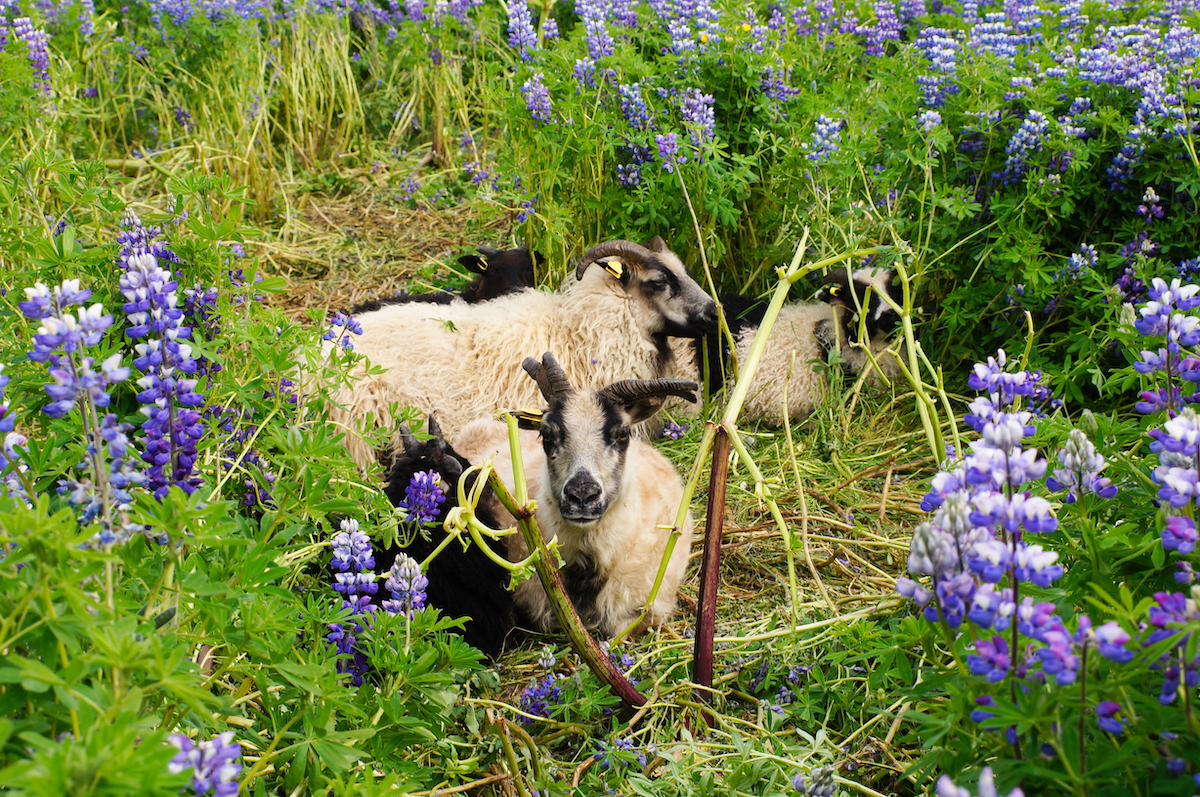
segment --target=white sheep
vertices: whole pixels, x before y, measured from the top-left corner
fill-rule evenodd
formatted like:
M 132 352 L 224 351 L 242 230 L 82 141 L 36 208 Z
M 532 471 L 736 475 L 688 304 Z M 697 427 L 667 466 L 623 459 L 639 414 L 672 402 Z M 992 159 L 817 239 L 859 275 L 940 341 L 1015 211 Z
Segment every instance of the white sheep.
M 766 347 L 750 384 L 741 418 L 775 424 L 782 424 L 783 392 L 786 384 L 788 417 L 797 421 L 807 417 L 821 401 L 826 382 L 817 364 L 826 362 L 830 351 L 838 348 L 849 372 L 856 375 L 872 367 L 869 356 L 855 344 L 860 338 L 860 312 L 865 315 L 868 344 L 884 377 L 890 380 L 901 372 L 895 356 L 885 353 L 900 318 L 879 296 L 883 291 L 900 304 L 900 285 L 892 283 L 892 270 L 864 268 L 850 272 L 846 269 L 835 270 L 825 277 L 816 302 L 800 302 L 784 305 L 768 337 Z M 724 340 L 715 332 L 701 339 L 672 341 L 675 356 L 673 376 L 695 379 L 702 375 L 702 351 L 708 359 L 707 393 L 714 394 L 724 386 Z M 768 303 L 742 296 L 721 296 L 721 302 L 735 343 L 739 366 L 745 363 L 760 327 Z
M 412 407 L 425 414 L 434 412 L 451 440 L 470 421 L 503 409 L 539 404 L 537 388 L 516 369 L 525 352 L 549 349 L 563 352 L 563 368 L 576 385 L 587 389 L 626 378 L 651 379 L 665 375 L 671 357 L 668 336 L 698 336 L 716 327 L 716 304 L 690 276 L 680 260 L 656 236 L 647 247 L 626 241 L 608 241 L 590 249 L 577 266 L 577 280 L 558 293 L 527 290 L 470 306 L 458 300 L 447 305 L 395 304 L 357 317 L 364 331 L 354 349 L 386 372 L 366 377 L 334 395 L 329 417 L 346 429 L 346 444 L 353 459 L 365 467 L 377 457 L 355 430 L 371 414 L 376 425 L 392 428 L 391 405 Z M 602 268 L 587 268 L 597 262 Z
M 550 407 L 541 418 L 539 432 L 522 431 L 520 440 L 529 497 L 536 502 L 536 521 L 544 539 L 557 538 L 559 554 L 565 562 L 559 572 L 571 601 L 586 624 L 611 637 L 632 624 L 648 599 L 683 496 L 683 483 L 672 464 L 649 445 L 631 437 L 631 426 L 655 415 L 667 395 L 693 399 L 697 383 L 674 379 L 624 380 L 596 390 L 576 391 L 549 351 L 540 363 L 527 357 L 523 367 L 536 381 Z M 454 449 L 468 461 L 479 464 L 493 458 L 495 470 L 511 491 L 514 480 L 506 425 L 485 417 L 468 425 L 453 440 Z M 687 569 L 693 524 L 689 512 L 671 556 L 660 588 L 639 630 L 667 621 L 675 609 L 677 588 Z M 557 625 L 543 587 L 536 578 L 516 586 L 515 606 L 537 630 L 554 631 Z M 508 559 L 519 562 L 528 552 L 521 537 L 510 536 Z M 502 508 L 492 507 L 502 519 L 511 517 Z

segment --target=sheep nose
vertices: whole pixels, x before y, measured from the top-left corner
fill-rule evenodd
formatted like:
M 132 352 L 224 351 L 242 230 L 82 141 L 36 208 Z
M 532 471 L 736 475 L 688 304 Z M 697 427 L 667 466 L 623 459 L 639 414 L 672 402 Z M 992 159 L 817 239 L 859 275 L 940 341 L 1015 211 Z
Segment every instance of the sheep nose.
M 577 473 L 564 485 L 563 490 L 564 497 L 578 507 L 588 506 L 598 501 L 602 493 L 601 486 L 589 475 L 582 473 Z
M 715 303 L 711 301 L 697 313 L 699 325 L 707 331 L 714 331 L 717 327 L 717 308 Z

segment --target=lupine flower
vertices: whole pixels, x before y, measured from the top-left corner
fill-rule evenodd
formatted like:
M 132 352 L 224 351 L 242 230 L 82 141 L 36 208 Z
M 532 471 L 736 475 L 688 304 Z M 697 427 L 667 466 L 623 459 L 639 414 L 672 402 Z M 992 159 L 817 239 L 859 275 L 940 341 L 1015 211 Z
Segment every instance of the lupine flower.
M 980 639 L 975 641 L 974 645 L 976 653 L 967 657 L 968 666 L 972 674 L 984 677 L 990 683 L 995 683 L 1004 680 L 1007 676 L 1010 665 L 1009 648 L 1008 644 L 1001 636 L 994 636 L 990 639 Z
M 649 130 L 653 128 L 653 116 L 643 94 L 643 88 L 641 82 L 631 84 L 621 84 L 617 86 L 622 114 L 633 130 Z
M 508 42 L 510 47 L 517 50 L 520 60 L 527 61 L 532 57 L 531 52 L 538 47 L 537 35 L 533 27 L 532 18 L 527 0 L 510 0 L 508 7 L 509 18 L 508 25 Z
M 1097 451 L 1095 446 L 1082 431 L 1073 428 L 1069 433 L 1067 443 L 1058 455 L 1058 462 L 1062 466 L 1046 479 L 1047 488 L 1053 491 L 1067 490 L 1065 503 L 1073 503 L 1082 495 L 1092 493 L 1105 500 L 1114 497 L 1119 489 L 1110 480 L 1099 475 L 1106 466 L 1105 460 Z
M 819 164 L 828 160 L 832 154 L 840 149 L 841 131 L 845 125 L 844 121 L 833 119 L 822 114 L 816 120 L 811 142 L 806 142 L 801 145 L 808 153 L 807 158 L 815 164 Z
M 942 122 L 941 114 L 937 110 L 930 109 L 920 113 L 916 118 L 916 122 L 923 132 L 929 133 L 938 128 Z
M 355 519 L 343 519 L 340 524 L 341 531 L 336 534 L 331 543 L 333 554 L 330 567 L 334 570 L 333 589 L 342 596 L 342 609 L 351 611 L 348 623 L 334 623 L 329 625 L 330 632 L 326 637 L 342 655 L 337 664 L 338 672 L 350 674 L 353 685 L 361 686 L 363 676 L 370 668 L 365 655 L 355 647 L 356 635 L 364 629 L 362 623 L 375 607 L 371 603 L 371 596 L 379 590 L 373 570 L 375 564 L 369 541 L 359 528 Z
M 555 707 L 561 704 L 561 689 L 557 684 L 557 679 L 552 673 L 539 680 L 535 680 L 533 685 L 523 691 L 520 701 L 520 708 L 524 713 L 538 717 L 547 718 L 551 717 Z M 521 716 L 520 721 L 525 724 L 530 724 L 534 721 L 529 716 Z
M 1120 735 L 1124 729 L 1124 723 L 1115 717 L 1124 712 L 1119 703 L 1111 701 L 1101 701 L 1096 707 L 1095 712 L 1097 719 L 1097 723 L 1101 730 L 1113 735 Z
M 685 162 L 687 158 L 678 154 L 679 146 L 676 132 L 656 135 L 655 140 L 659 157 L 662 162 L 663 169 L 669 172 L 673 172 L 675 164 Z
M 439 513 L 438 507 L 445 501 L 445 493 L 437 473 L 431 470 L 418 472 L 414 474 L 406 488 L 405 498 L 397 505 L 408 512 L 409 519 L 419 524 L 423 524 L 435 521 Z
M 48 98 L 52 92 L 51 80 L 49 70 L 49 35 L 43 30 L 35 29 L 30 17 L 19 17 L 13 20 L 13 31 L 17 39 L 23 42 L 27 49 L 27 56 L 33 72 L 35 88 L 41 91 Z
M 799 772 L 793 777 L 792 786 L 799 794 L 805 797 L 832 797 L 834 790 L 834 782 L 835 768 L 831 766 L 813 768 L 806 777 L 805 773 Z
M 542 72 L 536 72 L 522 85 L 521 90 L 526 100 L 526 107 L 534 121 L 535 127 L 541 124 L 551 124 L 553 120 L 552 111 L 552 105 L 548 88 L 544 85 Z
M 553 647 L 549 645 L 544 645 L 537 661 L 540 666 L 546 669 L 554 668 L 557 660 L 555 656 Z
M 698 152 L 702 151 L 704 144 L 713 139 L 715 127 L 714 100 L 713 95 L 704 93 L 698 88 L 682 91 L 681 112 L 684 124 L 688 131 L 690 140 L 693 146 Z
M 583 22 L 588 55 L 591 59 L 596 60 L 613 54 L 613 39 L 607 28 L 607 22 L 610 4 L 607 0 L 575 0 L 576 12 L 581 18 Z
M 633 742 L 629 739 L 615 739 L 610 745 L 601 739 L 597 743 L 598 751 L 593 754 L 593 759 L 597 761 L 597 765 L 600 770 L 606 770 L 616 766 L 628 768 L 633 766 L 635 762 L 644 768 L 646 764 L 646 758 L 644 753 L 640 753 L 635 756 L 615 756 L 614 753 L 629 753 L 633 751 Z
M 169 743 L 180 751 L 168 765 L 168 771 L 175 775 L 192 768 L 192 786 L 194 797 L 202 797 L 210 794 L 214 797 L 235 797 L 239 789 L 237 777 L 241 770 L 241 747 L 233 743 L 234 731 L 227 731 L 197 745 L 189 738 L 180 734 L 171 734 L 168 738 Z
M 958 786 L 946 775 L 942 775 L 937 782 L 935 792 L 938 797 L 973 797 L 972 793 L 968 788 Z M 978 797 L 998 797 L 998 793 L 994 784 L 994 777 L 990 767 L 984 767 L 980 775 L 978 787 Z M 1008 793 L 1007 797 L 1024 797 L 1023 790 L 1018 787 Z
M 404 553 L 399 553 L 396 558 L 384 586 L 391 592 L 391 599 L 383 601 L 382 605 L 385 610 L 394 615 L 402 615 L 411 619 L 415 611 L 424 608 L 426 596 L 425 591 L 429 580 L 421 573 L 420 566 L 414 559 Z
M 1195 548 L 1197 541 L 1200 537 L 1197 533 L 1194 521 L 1186 516 L 1171 516 L 1168 520 L 1161 534 L 1163 549 L 1170 551 L 1177 551 L 1181 554 L 1191 553 Z
M 363 329 L 357 320 L 351 315 L 336 312 L 332 316 L 328 330 L 322 336 L 322 341 L 333 341 L 335 346 L 339 346 L 346 351 L 352 351 L 354 347 L 350 334 L 363 335 Z
M 677 440 L 681 438 L 689 429 L 689 425 L 681 425 L 671 420 L 667 420 L 666 423 L 660 433 L 661 437 Z

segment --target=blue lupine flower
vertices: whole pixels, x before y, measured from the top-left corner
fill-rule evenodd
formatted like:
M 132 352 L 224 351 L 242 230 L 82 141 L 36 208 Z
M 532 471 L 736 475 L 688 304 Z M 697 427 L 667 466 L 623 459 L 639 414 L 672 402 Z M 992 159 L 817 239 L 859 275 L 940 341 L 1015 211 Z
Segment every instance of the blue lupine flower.
M 509 0 L 508 7 L 509 18 L 508 25 L 508 42 L 510 47 L 517 50 L 520 60 L 529 61 L 532 56 L 532 51 L 538 48 L 538 42 L 527 0 Z
M 955 785 L 948 775 L 942 775 L 937 782 L 935 790 L 937 797 L 974 797 L 969 789 Z M 984 767 L 980 774 L 978 792 L 979 797 L 997 797 L 997 791 L 995 787 L 993 774 L 990 767 Z M 1009 792 L 1007 797 L 1024 797 L 1023 791 L 1018 787 Z
M 348 623 L 334 623 L 329 625 L 330 632 L 326 637 L 342 655 L 337 664 L 338 672 L 350 674 L 353 685 L 361 685 L 363 676 L 370 668 L 365 655 L 356 646 L 356 635 L 363 630 L 363 623 L 368 622 L 370 614 L 375 608 L 371 603 L 371 596 L 379 589 L 373 569 L 375 565 L 369 541 L 359 528 L 355 519 L 343 519 L 340 524 L 340 529 L 331 542 L 333 554 L 331 566 L 334 571 L 333 589 L 342 596 L 342 609 L 350 611 L 351 616 Z
M 405 497 L 397 505 L 408 512 L 409 519 L 419 524 L 423 524 L 435 521 L 439 513 L 439 507 L 445 500 L 445 493 L 437 473 L 431 470 L 418 472 L 414 474 L 405 490 Z
M 22 41 L 26 45 L 28 58 L 34 78 L 34 87 L 48 97 L 51 95 L 52 89 L 49 67 L 49 35 L 43 30 L 34 28 L 32 21 L 29 17 L 18 17 L 13 20 L 13 32 L 18 40 Z
M 1122 706 L 1114 701 L 1100 701 L 1096 707 L 1095 712 L 1097 719 L 1097 723 L 1101 730 L 1113 735 L 1120 735 L 1124 729 L 1124 723 L 1115 717 L 1123 712 Z
M 197 745 L 189 738 L 180 734 L 171 734 L 168 738 L 169 743 L 180 751 L 168 765 L 168 771 L 175 775 L 192 768 L 192 786 L 194 797 L 202 797 L 210 794 L 214 797 L 236 797 L 239 787 L 237 777 L 242 768 L 238 760 L 242 755 L 241 746 L 233 743 L 234 731 L 227 731 Z
M 994 636 L 990 639 L 978 639 L 973 643 L 976 653 L 967 657 L 968 666 L 972 674 L 984 677 L 990 683 L 996 683 L 1004 680 L 1007 676 L 1011 663 L 1008 644 L 1001 636 Z
M 817 117 L 811 142 L 803 143 L 802 148 L 808 151 L 808 159 L 814 163 L 819 164 L 829 159 L 833 153 L 840 149 L 841 131 L 845 125 L 844 121 L 833 119 L 822 114 Z
M 547 718 L 551 717 L 555 708 L 561 704 L 562 693 L 554 674 L 549 674 L 539 680 L 535 680 L 532 685 L 523 691 L 520 701 L 520 708 L 525 713 L 536 717 Z M 525 724 L 531 724 L 534 720 L 527 716 L 521 716 L 520 721 Z
M 425 591 L 429 581 L 421 572 L 419 564 L 405 553 L 399 553 L 396 558 L 384 586 L 391 592 L 391 599 L 383 601 L 382 607 L 391 614 L 404 616 L 411 619 L 415 611 L 424 608 L 426 596 Z
M 330 321 L 329 327 L 322 337 L 322 341 L 333 341 L 335 346 L 340 346 L 343 350 L 353 351 L 353 343 L 350 334 L 363 335 L 363 329 L 357 320 L 351 315 L 335 312 Z
M 624 756 L 617 757 L 612 753 L 628 752 L 633 750 L 633 742 L 629 739 L 614 739 L 611 745 L 602 740 L 597 741 L 598 751 L 592 755 L 597 762 L 598 769 L 603 770 L 611 769 L 615 764 L 627 768 L 632 766 L 634 761 Z M 640 763 L 645 766 L 644 753 L 641 757 Z
M 545 669 L 549 669 L 554 667 L 557 661 L 555 656 L 553 647 L 549 645 L 544 645 L 542 650 L 537 660 L 539 665 Z
M 686 162 L 686 157 L 679 155 L 678 137 L 676 133 L 671 132 L 664 134 L 655 135 L 655 144 L 664 170 L 672 172 L 676 163 Z
M 679 439 L 688 431 L 689 425 L 681 425 L 671 420 L 667 420 L 666 423 L 660 433 L 662 437 L 674 440 Z
M 690 141 L 698 153 L 702 151 L 704 144 L 713 139 L 715 128 L 714 95 L 703 93 L 701 89 L 694 88 L 685 90 L 681 93 L 681 114 L 684 124 L 688 131 Z
M 793 777 L 792 786 L 802 797 L 832 797 L 834 790 L 834 778 L 836 771 L 832 766 L 814 767 L 808 774 L 807 779 L 802 771 Z
M 588 55 L 591 59 L 596 60 L 613 54 L 613 39 L 607 28 L 607 22 L 611 3 L 607 0 L 575 0 L 576 12 L 581 18 L 584 26 L 586 43 L 588 50 Z
M 940 112 L 930 109 L 920 113 L 916 118 L 916 122 L 923 132 L 929 133 L 938 128 L 942 123 L 942 118 Z
M 1177 551 L 1181 554 L 1187 554 L 1193 551 L 1200 536 L 1197 532 L 1194 521 L 1186 516 L 1173 516 L 1168 519 L 1165 527 L 1161 533 L 1163 549 L 1170 551 Z
M 1131 636 L 1115 621 L 1110 621 L 1093 630 L 1093 635 L 1097 643 L 1097 648 L 1102 656 L 1118 664 L 1125 664 L 1132 660 L 1135 653 L 1124 646 L 1131 641 Z
M 549 91 L 543 81 L 544 76 L 542 72 L 536 72 L 521 86 L 521 92 L 525 96 L 527 109 L 536 126 L 543 124 L 551 124 L 553 120 L 552 107 Z

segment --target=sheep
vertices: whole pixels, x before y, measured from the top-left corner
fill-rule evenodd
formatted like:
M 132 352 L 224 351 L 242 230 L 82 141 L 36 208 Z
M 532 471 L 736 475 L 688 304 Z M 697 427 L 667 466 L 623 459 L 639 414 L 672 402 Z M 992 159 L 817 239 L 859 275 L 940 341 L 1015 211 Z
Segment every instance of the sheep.
M 899 304 L 899 284 L 893 284 L 891 270 L 865 268 L 852 271 L 837 269 L 824 277 L 816 302 L 801 302 L 785 305 L 769 335 L 764 353 L 756 370 L 743 407 L 742 418 L 782 424 L 783 384 L 787 387 L 787 416 L 796 421 L 807 417 L 819 402 L 826 382 L 813 361 L 825 362 L 831 349 L 839 349 L 848 371 L 857 374 L 872 367 L 865 351 L 851 344 L 859 340 L 859 307 L 866 315 L 866 329 L 870 347 L 886 379 L 899 374 L 899 366 L 894 356 L 884 353 L 900 316 L 878 297 L 884 291 Z M 724 385 L 725 340 L 719 333 L 710 333 L 700 340 L 676 342 L 676 377 L 694 378 L 703 372 L 705 357 L 708 362 L 707 394 L 717 394 Z M 745 362 L 767 308 L 767 302 L 735 295 L 720 298 L 736 347 L 739 363 Z
M 545 540 L 556 538 L 563 563 L 559 572 L 571 601 L 586 624 L 611 637 L 633 624 L 648 598 L 683 497 L 683 483 L 671 463 L 649 445 L 631 437 L 631 426 L 655 415 L 668 395 L 694 400 L 695 382 L 674 379 L 622 380 L 597 390 L 575 390 L 559 362 L 547 351 L 540 362 L 527 357 L 522 366 L 535 381 L 550 408 L 541 416 L 538 433 L 521 432 L 520 441 L 529 496 L 535 502 L 537 526 Z M 506 425 L 487 417 L 467 425 L 454 439 L 455 449 L 470 462 L 480 463 L 492 458 L 496 473 L 511 490 L 514 480 Z M 666 622 L 675 609 L 677 588 L 687 568 L 693 524 L 688 512 L 655 600 L 637 631 Z M 540 581 L 531 578 L 515 587 L 515 607 L 537 631 L 552 632 L 558 627 Z M 522 537 L 509 537 L 508 558 L 518 562 L 528 554 Z M 501 507 L 495 514 L 507 516 Z
M 527 290 L 470 307 L 459 300 L 447 305 L 395 304 L 358 316 L 363 332 L 354 349 L 386 372 L 369 376 L 334 394 L 329 418 L 346 430 L 345 443 L 354 461 L 367 468 L 376 454 L 355 431 L 370 413 L 376 424 L 391 428 L 390 405 L 409 406 L 425 414 L 435 413 L 450 440 L 470 421 L 504 408 L 534 405 L 538 400 L 536 386 L 512 375 L 523 351 L 551 348 L 564 352 L 563 367 L 571 380 L 584 389 L 629 377 L 646 379 L 664 376 L 671 357 L 668 336 L 696 337 L 716 328 L 716 304 L 690 276 L 681 261 L 656 236 L 647 247 L 621 240 L 600 243 L 586 252 L 576 268 L 576 281 L 557 293 Z
M 427 565 L 426 600 L 448 617 L 468 617 L 462 630 L 464 640 L 494 659 L 502 652 L 506 638 L 513 627 L 513 593 L 508 589 L 509 575 L 473 543 L 465 548 L 453 541 Z M 421 442 L 402 429 L 403 454 L 398 454 L 390 469 L 384 492 L 395 507 L 406 501 L 406 490 L 416 473 L 434 471 L 445 490 L 445 501 L 428 524 L 428 538 L 419 531 L 407 545 L 389 547 L 376 558 L 381 567 L 390 567 L 399 553 L 403 552 L 420 562 L 426 559 L 447 536 L 442 525 L 452 508 L 458 506 L 456 485 L 471 464 L 449 445 L 433 415 L 427 421 L 431 439 Z M 497 529 L 503 522 L 487 509 L 490 488 L 485 488 L 484 499 L 476 509 L 476 517 L 485 525 Z M 506 555 L 504 542 L 489 540 L 489 546 L 501 559 Z
M 426 294 L 413 294 L 406 291 L 388 298 L 376 299 L 357 304 L 350 311 L 351 316 L 376 311 L 387 305 L 416 302 L 421 303 L 448 304 L 459 298 L 469 304 L 474 304 L 533 287 L 535 262 L 540 265 L 544 259 L 540 253 L 530 253 L 527 246 L 503 251 L 487 246 L 478 246 L 479 255 L 469 254 L 458 258 L 458 262 L 477 277 L 464 287 L 459 294 L 444 290 Z

